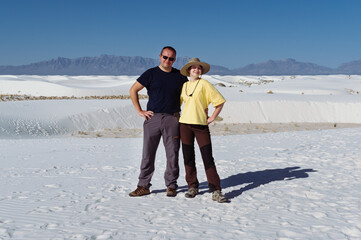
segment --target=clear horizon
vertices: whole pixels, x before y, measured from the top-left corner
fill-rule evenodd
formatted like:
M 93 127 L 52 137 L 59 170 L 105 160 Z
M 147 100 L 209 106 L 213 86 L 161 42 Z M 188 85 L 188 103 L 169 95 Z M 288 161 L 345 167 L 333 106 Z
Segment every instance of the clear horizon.
M 197 5 L 191 1 L 175 2 L 159 1 L 155 2 L 143 1 L 129 2 L 125 3 L 113 0 L 97 1 L 93 0 L 61 1 L 30 0 L 26 1 L 16 0 L 2 0 L 0 4 L 0 31 L 2 36 L 0 40 L 0 65 L 23 65 L 60 57 L 73 58 L 106 54 L 121 56 L 138 56 L 156 58 L 163 46 L 170 45 L 176 48 L 178 57 L 198 57 L 202 60 L 214 65 L 219 65 L 232 69 L 242 67 L 248 64 L 292 58 L 300 62 L 309 62 L 334 69 L 343 63 L 361 59 L 361 33 L 357 31 L 360 20 L 361 2 L 356 0 L 344 1 L 320 1 L 252 0 L 218 2 L 200 0 Z

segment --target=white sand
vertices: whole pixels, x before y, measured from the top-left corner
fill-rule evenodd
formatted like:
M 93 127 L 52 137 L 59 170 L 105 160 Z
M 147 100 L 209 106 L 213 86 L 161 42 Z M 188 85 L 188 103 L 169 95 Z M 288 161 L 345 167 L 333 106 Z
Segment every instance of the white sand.
M 223 191 L 230 200 L 229 204 L 219 204 L 212 201 L 207 189 L 206 180 L 198 151 L 197 154 L 201 194 L 192 199 L 185 198 L 186 184 L 184 178 L 184 169 L 182 163 L 178 197 L 166 198 L 163 176 L 165 168 L 165 154 L 162 147 L 158 152 L 156 164 L 157 168 L 152 181 L 152 194 L 139 198 L 131 198 L 127 195 L 136 186 L 142 143 L 141 138 L 63 138 L 0 140 L 0 177 L 2 183 L 0 189 L 0 239 L 226 239 L 361 239 L 360 187 L 359 178 L 361 173 L 359 141 L 361 137 L 361 129 L 337 129 L 331 130 L 221 136 L 213 136 L 213 149 L 219 174 L 222 180 Z
M 201 194 L 192 199 L 184 198 L 186 186 L 182 161 L 178 195 L 174 198 L 166 198 L 163 176 L 165 168 L 165 151 L 161 145 L 157 155 L 156 170 L 152 182 L 152 194 L 139 198 L 129 198 L 128 193 L 136 187 L 142 148 L 141 129 L 143 120 L 136 114 L 129 100 L 69 100 L 5 101 L 0 104 L 0 239 L 281 239 L 361 239 L 360 188 L 359 178 L 361 171 L 360 157 L 361 121 L 361 76 L 337 76 L 262 76 L 204 76 L 214 84 L 221 83 L 227 87 L 216 86 L 228 100 L 221 115 L 222 120 L 211 126 L 214 156 L 224 192 L 231 202 L 224 204 L 214 203 L 207 191 L 206 180 L 198 149 L 196 153 Z M 136 77 L 34 76 L 0 76 L 0 94 L 10 94 L 41 96 L 67 96 L 71 97 L 125 95 Z

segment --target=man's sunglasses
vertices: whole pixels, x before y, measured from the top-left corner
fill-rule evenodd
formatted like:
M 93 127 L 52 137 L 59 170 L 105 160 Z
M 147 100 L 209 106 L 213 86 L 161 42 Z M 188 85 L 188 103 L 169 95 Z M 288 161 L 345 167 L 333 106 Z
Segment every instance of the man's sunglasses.
M 162 54 L 163 59 L 166 60 L 169 58 L 169 61 L 173 61 L 171 62 L 175 61 L 175 58 L 170 57 L 166 56 L 163 56 Z

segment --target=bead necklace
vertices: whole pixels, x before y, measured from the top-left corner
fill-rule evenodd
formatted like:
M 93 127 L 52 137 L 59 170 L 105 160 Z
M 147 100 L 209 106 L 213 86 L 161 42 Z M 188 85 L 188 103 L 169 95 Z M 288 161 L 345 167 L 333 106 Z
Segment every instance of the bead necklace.
M 200 82 L 200 79 L 199 79 L 193 91 L 190 95 L 187 94 L 187 90 L 188 82 L 185 89 L 186 91 L 186 95 L 190 97 L 192 97 L 192 96 L 195 91 L 197 87 L 199 82 Z

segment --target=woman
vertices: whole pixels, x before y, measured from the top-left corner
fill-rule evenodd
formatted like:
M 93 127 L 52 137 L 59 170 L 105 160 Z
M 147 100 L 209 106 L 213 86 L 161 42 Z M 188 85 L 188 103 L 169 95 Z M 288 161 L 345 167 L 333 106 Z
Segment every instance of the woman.
M 181 104 L 185 103 L 180 119 L 180 134 L 186 174 L 186 179 L 188 186 L 188 192 L 184 195 L 188 198 L 194 198 L 198 193 L 199 183 L 197 177 L 197 173 L 195 160 L 194 139 L 195 137 L 199 146 L 206 173 L 209 189 L 212 194 L 212 199 L 220 203 L 228 201 L 221 191 L 220 180 L 219 176 L 217 172 L 212 153 L 211 139 L 208 124 L 214 121 L 221 111 L 226 100 L 222 96 L 211 83 L 201 78 L 201 75 L 207 73 L 210 69 L 209 64 L 202 62 L 197 58 L 192 58 L 181 70 L 181 74 L 189 77 L 189 81 L 183 85 L 181 96 Z M 208 117 L 208 107 L 211 102 L 215 109 L 211 117 Z

